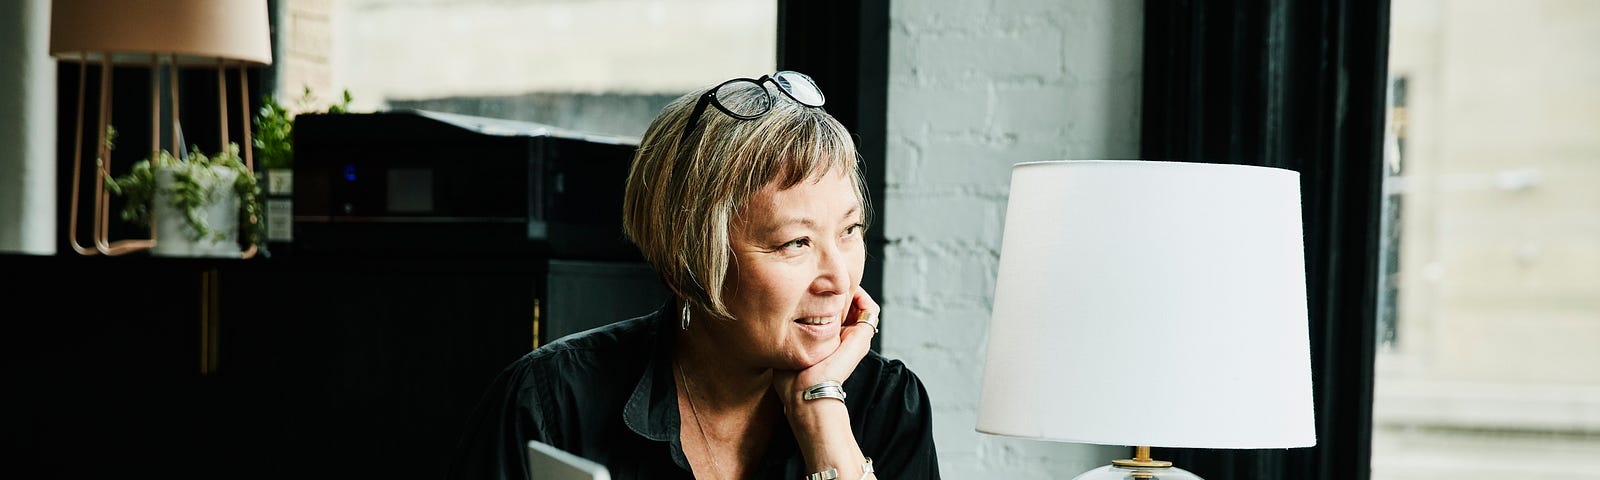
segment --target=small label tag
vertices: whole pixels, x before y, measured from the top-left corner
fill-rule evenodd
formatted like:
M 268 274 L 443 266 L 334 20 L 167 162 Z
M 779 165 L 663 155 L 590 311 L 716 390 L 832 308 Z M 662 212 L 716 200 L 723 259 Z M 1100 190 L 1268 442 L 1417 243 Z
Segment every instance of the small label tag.
M 266 215 L 267 219 L 266 230 L 267 241 L 282 242 L 292 241 L 292 227 L 293 221 L 292 199 L 267 199 L 266 204 Z
M 267 172 L 267 193 L 270 195 L 288 195 L 292 194 L 293 186 L 293 173 L 292 169 L 269 169 Z

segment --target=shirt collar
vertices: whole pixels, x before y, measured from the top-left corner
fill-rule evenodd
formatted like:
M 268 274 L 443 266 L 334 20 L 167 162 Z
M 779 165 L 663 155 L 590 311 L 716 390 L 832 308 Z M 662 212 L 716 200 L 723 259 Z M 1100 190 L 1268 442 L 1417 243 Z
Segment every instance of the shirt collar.
M 654 346 L 647 363 L 622 413 L 625 424 L 635 433 L 651 440 L 671 443 L 676 457 L 681 457 L 679 441 L 680 419 L 677 406 L 677 392 L 673 377 L 672 358 L 676 334 L 676 302 L 668 301 L 652 315 Z
M 680 437 L 681 419 L 678 408 L 673 355 L 677 333 L 680 329 L 678 307 L 675 300 L 669 300 L 648 319 L 653 330 L 649 332 L 655 339 L 653 349 L 638 381 L 622 412 L 624 423 L 635 433 L 650 440 L 668 443 L 672 458 L 679 467 L 690 470 L 687 458 L 683 452 Z M 781 468 L 798 447 L 787 422 L 779 422 L 761 462 L 765 470 Z

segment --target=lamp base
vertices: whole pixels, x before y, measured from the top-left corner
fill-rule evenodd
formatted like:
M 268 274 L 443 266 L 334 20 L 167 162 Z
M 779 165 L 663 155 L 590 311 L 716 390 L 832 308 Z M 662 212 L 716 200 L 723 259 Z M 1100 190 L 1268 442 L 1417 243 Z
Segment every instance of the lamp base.
M 1107 465 L 1089 471 L 1074 477 L 1074 480 L 1145 480 L 1149 479 L 1172 480 L 1203 480 L 1199 476 L 1177 467 L 1134 467 L 1115 465 Z

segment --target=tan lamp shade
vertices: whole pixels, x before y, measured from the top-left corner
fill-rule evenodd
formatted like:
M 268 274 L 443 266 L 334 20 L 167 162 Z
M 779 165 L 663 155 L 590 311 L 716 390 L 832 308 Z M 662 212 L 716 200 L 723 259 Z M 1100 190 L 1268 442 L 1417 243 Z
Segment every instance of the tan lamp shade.
M 265 0 L 54 0 L 52 9 L 50 54 L 62 60 L 100 62 L 104 54 L 110 54 L 112 63 L 149 65 L 153 54 L 175 58 L 179 64 L 192 65 L 242 64 L 263 65 L 272 63 L 267 5 Z

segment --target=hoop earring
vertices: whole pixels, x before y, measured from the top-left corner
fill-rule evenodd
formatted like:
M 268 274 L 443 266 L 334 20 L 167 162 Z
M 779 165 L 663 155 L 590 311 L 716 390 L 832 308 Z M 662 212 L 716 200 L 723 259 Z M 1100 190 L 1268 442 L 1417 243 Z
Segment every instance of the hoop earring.
M 681 310 L 680 330 L 687 330 L 691 320 L 691 309 L 687 302 L 683 302 Z

